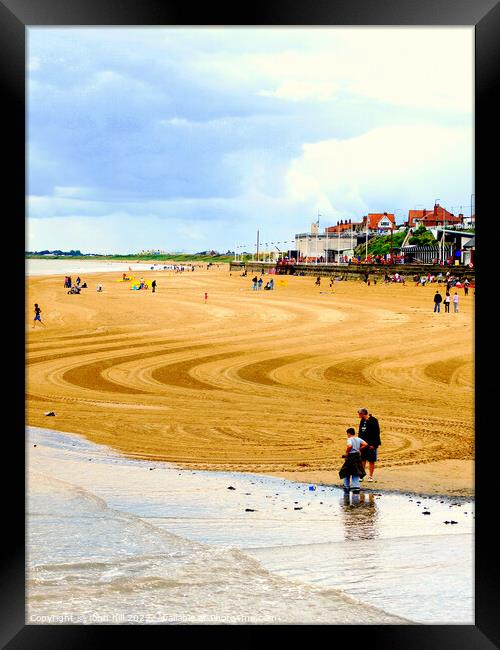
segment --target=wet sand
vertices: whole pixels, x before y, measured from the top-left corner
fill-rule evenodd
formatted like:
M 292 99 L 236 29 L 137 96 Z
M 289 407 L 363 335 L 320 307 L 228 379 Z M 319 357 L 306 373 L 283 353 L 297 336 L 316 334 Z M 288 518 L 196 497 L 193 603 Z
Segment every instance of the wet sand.
M 296 480 L 339 484 L 338 472 L 345 443 L 345 428 L 358 425 L 357 409 L 364 405 L 381 421 L 382 441 L 376 473 L 375 489 L 472 496 L 473 490 L 473 291 L 466 297 L 459 288 L 460 313 L 432 314 L 434 286 L 366 284 L 360 281 L 336 282 L 332 293 L 325 278 L 317 288 L 312 277 L 289 277 L 273 292 L 252 292 L 250 276 L 229 275 L 228 267 L 190 272 L 144 271 L 143 278 L 157 278 L 158 291 L 131 291 L 128 283 L 117 282 L 122 273 L 112 272 L 82 277 L 90 286 L 80 295 L 67 295 L 61 276 L 39 276 L 27 280 L 27 424 L 83 434 L 91 441 L 108 445 L 129 456 L 173 462 L 189 468 L 266 473 Z M 31 328 L 34 301 L 40 304 L 45 327 Z M 104 283 L 104 293 L 95 292 L 97 282 Z M 43 416 L 46 411 L 55 411 L 56 417 Z

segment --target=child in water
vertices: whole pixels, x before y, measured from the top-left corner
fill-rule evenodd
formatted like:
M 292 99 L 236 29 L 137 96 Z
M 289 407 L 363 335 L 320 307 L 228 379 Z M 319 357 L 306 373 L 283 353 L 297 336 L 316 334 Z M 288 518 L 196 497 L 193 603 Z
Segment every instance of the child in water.
M 349 428 L 346 430 L 347 436 L 347 445 L 345 454 L 341 457 L 346 460 L 339 472 L 339 476 L 343 481 L 343 486 L 345 491 L 349 491 L 352 478 L 352 491 L 359 494 L 360 488 L 360 478 L 363 478 L 366 474 L 361 461 L 361 449 L 369 445 L 363 439 L 356 437 L 354 428 Z

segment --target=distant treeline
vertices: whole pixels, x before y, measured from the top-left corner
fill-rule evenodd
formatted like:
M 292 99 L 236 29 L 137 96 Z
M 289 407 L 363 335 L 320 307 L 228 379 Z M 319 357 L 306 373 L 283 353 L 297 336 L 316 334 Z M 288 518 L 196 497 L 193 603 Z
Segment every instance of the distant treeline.
M 32 252 L 30 251 L 26 252 L 26 256 L 43 256 L 47 255 L 56 256 L 82 256 L 81 250 L 73 250 L 66 252 L 67 251 L 55 250 L 52 251 L 48 250 L 43 250 L 41 251 L 36 251 Z

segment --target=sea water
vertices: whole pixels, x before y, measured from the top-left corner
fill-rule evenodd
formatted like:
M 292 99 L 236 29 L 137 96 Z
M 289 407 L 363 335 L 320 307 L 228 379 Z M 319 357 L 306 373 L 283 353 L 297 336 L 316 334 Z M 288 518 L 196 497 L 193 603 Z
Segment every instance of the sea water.
M 183 470 L 166 463 L 126 459 L 108 448 L 88 442 L 82 437 L 39 428 L 27 427 L 27 623 L 300 623 L 393 624 L 410 623 L 473 624 L 473 502 L 464 500 L 370 492 L 346 495 L 337 487 L 302 484 L 263 475 Z
M 71 258 L 65 259 L 27 259 L 25 263 L 25 273 L 27 276 L 48 275 L 74 275 L 92 273 L 113 272 L 140 271 L 144 273 L 151 271 L 151 266 L 154 270 L 163 269 L 163 265 L 156 264 L 124 262 L 117 262 L 98 260 L 76 260 Z

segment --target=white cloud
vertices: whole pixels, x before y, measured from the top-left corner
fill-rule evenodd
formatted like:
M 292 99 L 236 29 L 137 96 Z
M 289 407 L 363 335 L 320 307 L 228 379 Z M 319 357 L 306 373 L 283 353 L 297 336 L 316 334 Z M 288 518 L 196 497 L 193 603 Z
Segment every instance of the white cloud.
M 257 94 L 261 96 L 268 96 L 286 100 L 297 101 L 302 101 L 310 99 L 324 101 L 332 99 L 336 92 L 337 86 L 330 82 L 319 82 L 313 83 L 305 81 L 286 81 L 279 85 L 275 91 L 260 90 Z
M 462 128 L 445 128 L 429 125 L 380 127 L 358 137 L 344 140 L 328 140 L 304 145 L 302 155 L 292 162 L 286 175 L 287 194 L 290 200 L 321 203 L 327 199 L 334 209 L 342 208 L 360 212 L 377 209 L 370 201 L 375 197 L 384 194 L 389 201 L 405 193 L 408 198 L 420 192 L 421 200 L 428 200 L 429 192 L 456 187 L 457 195 L 462 196 L 463 189 L 458 185 L 462 180 L 465 188 L 472 187 L 472 167 L 473 141 L 471 129 Z
M 54 196 L 59 197 L 66 198 L 85 198 L 91 194 L 91 190 L 90 188 L 75 186 L 54 186 Z
M 438 28 L 434 27 L 406 28 L 373 28 L 336 28 L 316 30 L 290 29 L 290 35 L 295 34 L 296 45 L 293 50 L 285 47 L 282 52 L 236 53 L 231 56 L 216 54 L 195 57 L 191 64 L 194 72 L 206 75 L 207 83 L 213 82 L 238 87 L 256 85 L 258 95 L 290 100 L 331 99 L 340 91 L 400 106 L 415 107 L 472 113 L 474 86 L 474 29 L 470 27 Z

